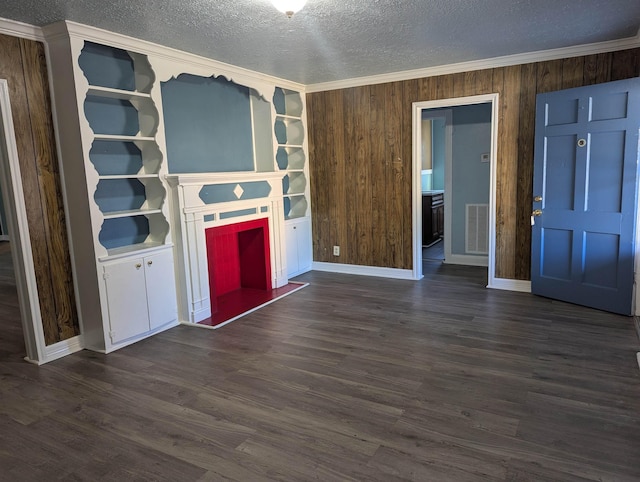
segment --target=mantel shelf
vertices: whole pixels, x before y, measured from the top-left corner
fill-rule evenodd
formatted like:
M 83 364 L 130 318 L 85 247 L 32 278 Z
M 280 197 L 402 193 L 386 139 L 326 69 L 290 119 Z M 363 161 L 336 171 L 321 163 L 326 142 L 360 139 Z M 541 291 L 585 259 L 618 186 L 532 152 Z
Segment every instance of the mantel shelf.
M 215 184 L 240 183 L 263 180 L 281 180 L 286 173 L 280 171 L 272 172 L 234 171 L 232 172 L 210 173 L 182 174 L 170 174 L 165 176 L 166 180 L 173 185 L 202 185 Z

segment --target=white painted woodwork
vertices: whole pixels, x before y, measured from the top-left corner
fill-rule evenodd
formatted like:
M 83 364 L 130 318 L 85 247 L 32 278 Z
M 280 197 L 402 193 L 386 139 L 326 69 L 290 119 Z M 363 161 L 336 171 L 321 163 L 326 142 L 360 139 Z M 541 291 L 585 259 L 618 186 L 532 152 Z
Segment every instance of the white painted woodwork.
M 67 204 L 70 239 L 78 300 L 79 317 L 84 347 L 101 352 L 109 352 L 143 338 L 161 329 L 167 329 L 178 324 L 174 309 L 172 319 L 164 318 L 162 326 L 149 323 L 146 286 L 143 269 L 142 276 L 126 269 L 162 249 L 171 257 L 168 205 L 166 201 L 166 188 L 161 177 L 166 173 L 165 157 L 157 143 L 159 116 L 151 90 L 159 87 L 149 63 L 143 55 L 129 51 L 134 65 L 136 91 L 132 92 L 90 85 L 78 62 L 86 40 L 82 29 L 74 29 L 72 24 L 61 23 L 44 29 L 48 44 L 52 77 L 54 106 L 60 147 L 62 180 Z M 95 134 L 84 114 L 84 102 L 88 94 L 96 96 L 129 100 L 138 112 L 140 130 L 135 136 Z M 138 174 L 101 176 L 91 162 L 89 156 L 93 140 L 134 142 L 141 152 L 143 166 Z M 146 200 L 140 208 L 128 211 L 102 212 L 94 199 L 94 194 L 101 179 L 138 178 L 145 186 Z M 99 237 L 103 223 L 107 220 L 144 215 L 149 221 L 150 233 L 142 243 L 108 249 L 101 244 Z M 165 303 L 175 303 L 175 289 L 164 291 Z M 173 259 L 164 262 L 169 272 L 173 272 Z M 141 322 L 138 317 L 141 313 L 145 315 Z
M 285 229 L 286 237 L 286 249 L 288 276 L 291 278 L 310 270 L 312 266 L 312 251 L 311 226 L 309 218 L 303 218 L 287 221 Z
M 134 258 L 129 257 L 105 263 L 103 267 L 109 315 L 109 329 L 107 334 L 114 345 L 136 337 L 140 337 L 176 320 L 177 316 L 173 259 L 171 249 L 165 249 L 149 256 Z
M 113 344 L 118 343 L 143 333 L 149 330 L 149 320 L 145 279 L 144 258 L 129 258 L 105 264 L 103 268 L 105 281 L 107 304 L 109 315 L 109 328 L 107 334 Z
M 268 219 L 272 284 L 275 289 L 288 283 L 286 263 L 285 224 L 282 208 L 282 173 L 229 172 L 221 173 L 168 175 L 167 179 L 171 187 L 172 211 L 172 224 L 174 228 L 176 259 L 180 267 L 178 271 L 179 315 L 180 321 L 195 323 L 211 316 L 209 281 L 205 232 L 207 228 L 228 225 L 263 218 Z M 246 182 L 248 181 L 267 181 L 272 189 L 266 197 L 209 204 L 205 204 L 199 194 L 204 186 Z M 254 209 L 254 214 L 247 214 L 225 218 L 223 214 Z M 205 216 L 214 218 L 205 222 Z

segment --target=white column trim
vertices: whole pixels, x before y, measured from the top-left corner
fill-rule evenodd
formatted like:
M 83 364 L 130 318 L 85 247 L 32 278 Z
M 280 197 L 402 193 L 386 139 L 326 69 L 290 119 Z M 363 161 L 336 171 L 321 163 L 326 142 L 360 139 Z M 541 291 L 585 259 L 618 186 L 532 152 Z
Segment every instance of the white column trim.
M 39 364 L 45 362 L 47 352 L 41 315 L 32 250 L 31 246 L 17 146 L 10 101 L 8 82 L 4 79 L 0 79 L 0 157 L 7 157 L 6 163 L 0 161 L 0 184 L 5 195 L 5 205 L 8 228 L 12 243 L 12 253 L 20 310 L 28 361 Z M 9 170 L 4 170 L 7 165 Z

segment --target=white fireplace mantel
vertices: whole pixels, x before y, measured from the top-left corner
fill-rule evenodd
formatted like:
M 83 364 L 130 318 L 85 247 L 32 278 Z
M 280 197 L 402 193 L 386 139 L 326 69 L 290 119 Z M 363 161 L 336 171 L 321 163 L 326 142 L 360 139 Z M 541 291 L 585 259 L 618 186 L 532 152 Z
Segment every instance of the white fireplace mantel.
M 284 174 L 276 172 L 226 172 L 224 173 L 172 174 L 165 177 L 172 191 L 169 196 L 178 276 L 179 317 L 182 322 L 196 323 L 211 316 L 211 307 L 205 229 L 262 218 L 268 218 L 271 261 L 271 281 L 274 288 L 288 284 L 285 250 L 283 199 L 282 181 Z M 204 187 L 235 184 L 234 198 L 219 202 L 205 203 L 199 195 Z M 270 188 L 268 195 L 247 199 L 243 198 L 242 184 L 258 182 L 268 181 Z

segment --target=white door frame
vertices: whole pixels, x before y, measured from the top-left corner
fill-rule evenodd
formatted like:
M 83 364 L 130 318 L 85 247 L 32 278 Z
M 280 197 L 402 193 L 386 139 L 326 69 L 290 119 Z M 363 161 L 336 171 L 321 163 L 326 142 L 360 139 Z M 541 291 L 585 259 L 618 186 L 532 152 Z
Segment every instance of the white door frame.
M 22 324 L 27 355 L 25 359 L 30 362 L 38 364 L 42 363 L 46 357 L 46 349 L 32 252 L 18 156 L 16 140 L 11 109 L 8 85 L 6 79 L 0 79 L 0 186 L 4 201 L 11 247 Z
M 496 175 L 499 113 L 499 93 L 417 102 L 413 102 L 413 139 L 412 186 L 413 198 L 412 202 L 413 250 L 413 279 L 419 279 L 423 278 L 422 267 L 422 248 L 421 244 L 422 222 L 421 165 L 421 157 L 420 152 L 422 111 L 426 109 L 443 108 L 486 103 L 491 103 L 492 107 L 491 135 L 489 221 L 488 287 L 526 291 L 528 286 L 521 286 L 517 283 L 509 283 L 516 280 L 501 280 L 496 278 L 495 273 L 496 213 Z M 445 212 L 445 237 L 450 236 L 451 228 L 451 218 L 447 219 Z M 451 189 L 445 189 L 445 204 L 451 206 Z M 445 179 L 451 179 L 451 167 L 448 161 L 445 168 Z M 530 290 L 530 282 L 528 288 Z

